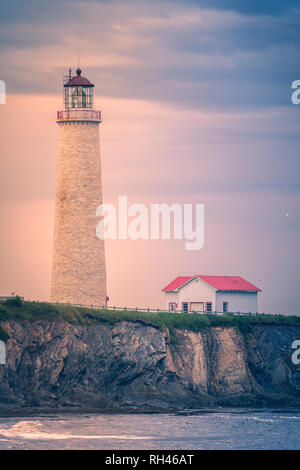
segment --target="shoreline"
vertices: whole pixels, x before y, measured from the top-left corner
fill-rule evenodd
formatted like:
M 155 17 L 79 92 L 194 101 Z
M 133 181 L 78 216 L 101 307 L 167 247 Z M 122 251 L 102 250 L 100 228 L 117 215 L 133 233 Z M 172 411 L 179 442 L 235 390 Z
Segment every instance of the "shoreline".
M 145 414 L 149 415 L 158 414 L 186 416 L 191 415 L 196 415 L 218 413 L 225 413 L 244 414 L 248 412 L 256 412 L 291 413 L 289 412 L 300 413 L 300 407 L 276 407 L 272 406 L 252 407 L 217 407 L 183 410 L 177 409 L 155 409 L 151 410 L 147 409 L 101 409 L 76 407 L 72 408 L 68 407 L 54 408 L 41 408 L 33 407 L 31 408 L 0 410 L 0 419 L 3 418 L 34 417 L 55 415 L 81 415 L 85 414 L 104 415 L 140 415 Z

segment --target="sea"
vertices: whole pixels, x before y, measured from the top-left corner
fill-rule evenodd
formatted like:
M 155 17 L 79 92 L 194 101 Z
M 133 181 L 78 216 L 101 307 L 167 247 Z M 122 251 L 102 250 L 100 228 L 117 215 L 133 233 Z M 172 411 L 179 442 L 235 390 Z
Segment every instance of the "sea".
M 213 410 L 183 414 L 75 414 L 45 415 L 22 417 L 0 417 L 0 450 L 52 450 L 73 449 L 96 450 L 188 450 L 249 449 L 253 450 L 266 449 L 287 450 L 300 449 L 300 410 L 258 410 L 232 409 L 230 410 Z

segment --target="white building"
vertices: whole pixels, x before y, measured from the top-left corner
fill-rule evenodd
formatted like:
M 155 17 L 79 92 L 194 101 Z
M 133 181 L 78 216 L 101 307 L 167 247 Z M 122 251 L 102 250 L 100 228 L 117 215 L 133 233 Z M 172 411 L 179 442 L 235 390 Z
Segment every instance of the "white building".
M 184 312 L 193 311 L 201 313 L 208 312 L 224 313 L 228 312 L 255 313 L 258 311 L 257 304 L 257 293 L 262 290 L 239 276 L 217 276 L 195 275 L 193 276 L 185 276 L 178 277 L 161 290 L 165 293 L 166 309 L 170 311 L 182 311 Z

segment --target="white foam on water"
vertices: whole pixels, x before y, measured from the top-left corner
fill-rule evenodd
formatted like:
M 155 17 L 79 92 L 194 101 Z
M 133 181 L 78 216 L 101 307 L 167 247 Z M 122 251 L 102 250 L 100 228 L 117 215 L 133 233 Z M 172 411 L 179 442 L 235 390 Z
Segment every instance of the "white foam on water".
M 22 421 L 15 424 L 9 428 L 4 428 L 0 429 L 0 436 L 4 436 L 10 438 L 19 438 L 31 440 L 56 440 L 79 439 L 85 440 L 94 439 L 102 440 L 105 439 L 132 440 L 140 440 L 153 439 L 149 436 L 120 435 L 87 435 L 65 434 L 61 434 L 49 433 L 42 430 L 43 425 L 41 423 L 30 421 Z
M 279 416 L 280 419 L 290 419 L 299 420 L 300 418 L 300 416 Z
M 274 421 L 274 419 L 272 419 L 257 417 L 253 416 L 252 418 L 252 416 L 248 416 L 247 419 L 252 419 L 258 421 L 266 422 L 270 422 L 273 423 Z

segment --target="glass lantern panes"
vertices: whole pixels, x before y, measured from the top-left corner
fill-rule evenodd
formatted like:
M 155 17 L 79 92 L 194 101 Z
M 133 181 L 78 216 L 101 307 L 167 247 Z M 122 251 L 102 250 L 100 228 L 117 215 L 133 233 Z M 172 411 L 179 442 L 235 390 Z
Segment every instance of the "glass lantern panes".
M 64 86 L 64 93 L 65 109 L 76 108 L 93 108 L 93 88 L 90 86 Z

